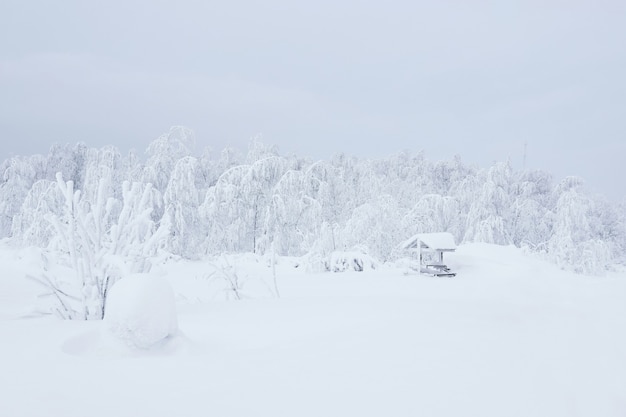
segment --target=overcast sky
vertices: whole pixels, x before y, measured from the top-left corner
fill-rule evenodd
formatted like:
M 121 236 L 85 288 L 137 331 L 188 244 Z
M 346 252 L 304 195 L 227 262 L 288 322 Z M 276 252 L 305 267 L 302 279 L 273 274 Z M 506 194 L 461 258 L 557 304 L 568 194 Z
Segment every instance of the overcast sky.
M 614 201 L 626 196 L 626 4 L 623 0 L 463 1 L 299 1 L 287 0 L 239 1 L 54 1 L 2 0 L 0 4 L 0 109 L 1 159 L 18 154 L 46 153 L 53 142 L 84 142 L 89 146 L 117 145 L 124 152 L 132 148 L 142 152 L 151 141 L 174 125 L 185 125 L 195 130 L 199 145 L 218 151 L 227 145 L 245 148 L 251 137 L 262 134 L 262 142 L 278 145 L 281 152 L 324 159 L 339 151 L 370 159 L 406 150 L 424 150 L 429 160 L 447 159 L 458 153 L 465 162 L 482 166 L 509 158 L 515 168 L 522 168 L 524 146 L 527 142 L 527 167 L 551 170 L 557 179 L 570 174 L 584 177 L 590 190 L 612 195 Z

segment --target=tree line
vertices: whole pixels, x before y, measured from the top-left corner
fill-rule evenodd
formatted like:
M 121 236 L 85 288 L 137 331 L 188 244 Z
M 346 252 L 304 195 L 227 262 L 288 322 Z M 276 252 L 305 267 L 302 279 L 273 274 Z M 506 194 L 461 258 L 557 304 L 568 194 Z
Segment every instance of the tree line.
M 47 155 L 16 156 L 4 161 L 0 167 L 0 235 L 21 246 L 32 245 L 74 255 L 75 268 L 87 269 L 107 254 L 118 254 L 136 270 L 142 259 L 158 251 L 191 259 L 227 252 L 275 253 L 286 256 L 309 256 L 311 260 L 323 260 L 336 251 L 359 250 L 385 263 L 403 256 L 397 245 L 417 232 L 451 231 L 457 242 L 482 242 L 521 247 L 546 257 L 566 269 L 597 275 L 625 261 L 626 237 L 625 206 L 585 192 L 581 178 L 569 177 L 556 181 L 546 171 L 513 169 L 506 161 L 484 168 L 464 164 L 459 156 L 447 161 L 430 161 L 421 153 L 401 152 L 381 159 L 360 159 L 340 153 L 325 161 L 315 161 L 294 155 L 280 155 L 277 149 L 253 140 L 245 154 L 228 147 L 215 155 L 207 149 L 197 154 L 193 132 L 185 127 L 174 127 L 149 145 L 143 158 L 133 152 L 123 156 L 116 147 L 89 148 L 84 144 L 53 146 Z M 88 256 L 94 257 L 81 268 L 76 262 Z M 102 284 L 93 283 L 94 291 L 107 291 Z

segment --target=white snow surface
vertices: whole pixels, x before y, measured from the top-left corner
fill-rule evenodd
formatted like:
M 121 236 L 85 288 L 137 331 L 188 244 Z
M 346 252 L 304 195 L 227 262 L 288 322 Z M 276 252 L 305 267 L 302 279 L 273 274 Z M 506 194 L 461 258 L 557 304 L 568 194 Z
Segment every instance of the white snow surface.
M 178 329 L 175 299 L 174 293 L 169 283 L 161 277 L 152 277 L 145 274 L 132 274 L 120 280 L 113 285 L 107 298 L 105 314 L 103 322 L 105 337 L 109 336 L 129 348 L 149 349 L 171 337 L 175 336 Z
M 446 261 L 458 272 L 457 278 L 438 278 L 405 274 L 402 268 L 383 267 L 363 272 L 308 274 L 298 260 L 280 259 L 276 271 L 281 299 L 251 287 L 243 288 L 244 300 L 227 301 L 214 289 L 206 262 L 167 262 L 152 271 L 151 276 L 168 280 L 175 291 L 180 335 L 166 345 L 129 354 L 110 349 L 102 340 L 103 321 L 63 321 L 49 317 L 29 317 L 27 306 L 34 305 L 37 288 L 23 278 L 39 264 L 35 250 L 17 251 L 0 247 L 3 272 L 0 282 L 0 416 L 24 417 L 57 416 L 341 416 L 616 416 L 626 416 L 626 273 L 614 273 L 602 278 L 572 275 L 512 247 L 473 244 L 460 246 Z M 254 280 L 271 278 L 269 263 L 242 256 L 237 266 L 239 275 Z

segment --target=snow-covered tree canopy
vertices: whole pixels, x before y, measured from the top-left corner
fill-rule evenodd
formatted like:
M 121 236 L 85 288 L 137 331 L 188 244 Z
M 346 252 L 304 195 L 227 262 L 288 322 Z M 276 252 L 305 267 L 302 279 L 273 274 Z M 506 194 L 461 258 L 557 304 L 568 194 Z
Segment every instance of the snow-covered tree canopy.
M 548 257 L 563 267 L 585 273 L 599 273 L 625 260 L 626 234 L 624 207 L 586 193 L 579 178 L 566 178 L 553 184 L 550 174 L 542 171 L 517 171 L 504 161 L 482 169 L 466 165 L 457 157 L 450 161 L 428 161 L 423 155 L 404 152 L 376 160 L 361 160 L 340 153 L 327 162 L 279 154 L 276 149 L 253 140 L 246 156 L 227 148 L 214 160 L 208 151 L 195 155 L 195 137 L 189 129 L 176 126 L 149 145 L 144 162 L 134 154 L 123 156 L 116 148 L 89 149 L 83 144 L 53 147 L 47 155 L 9 158 L 0 165 L 0 237 L 10 237 L 17 245 L 35 245 L 70 252 L 88 249 L 99 263 L 110 254 L 124 254 L 135 259 L 158 249 L 187 258 L 230 252 L 264 253 L 272 248 L 280 255 L 314 254 L 325 258 L 335 251 L 357 250 L 383 262 L 399 257 L 397 245 L 416 233 L 449 231 L 458 243 L 476 241 L 524 247 Z M 66 237 L 76 235 L 76 240 L 68 242 Z M 151 245 L 144 251 L 140 245 Z

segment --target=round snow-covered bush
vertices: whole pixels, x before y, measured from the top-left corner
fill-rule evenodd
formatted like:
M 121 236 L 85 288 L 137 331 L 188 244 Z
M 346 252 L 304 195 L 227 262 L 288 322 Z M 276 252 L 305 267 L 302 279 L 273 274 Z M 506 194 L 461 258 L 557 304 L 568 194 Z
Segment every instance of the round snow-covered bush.
M 178 327 L 174 293 L 168 282 L 161 278 L 139 274 L 135 274 L 126 277 L 114 284 L 107 297 L 104 321 L 105 330 L 110 335 L 129 346 L 144 349 L 150 348 L 168 337 L 176 334 Z

